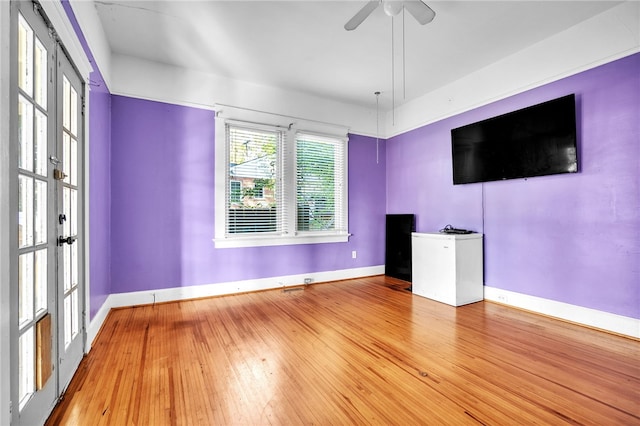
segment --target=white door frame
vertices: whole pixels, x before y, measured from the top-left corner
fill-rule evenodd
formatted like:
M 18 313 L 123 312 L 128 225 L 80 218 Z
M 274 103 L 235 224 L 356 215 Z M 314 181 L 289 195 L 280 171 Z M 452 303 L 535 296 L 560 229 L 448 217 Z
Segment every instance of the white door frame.
M 10 68 L 10 3 L 6 1 L 0 1 L 0 138 L 0 275 L 0 377 L 10 377 L 11 372 L 10 359 L 10 292 L 9 288 L 10 264 L 10 196 L 10 160 L 9 156 L 10 118 L 10 82 L 9 78 Z M 0 385 L 0 424 L 9 424 L 11 417 L 9 380 L 1 380 Z
M 10 1 L 0 1 L 0 142 L 0 215 L 0 377 L 10 377 L 11 372 L 10 357 L 10 302 L 9 287 L 11 242 L 10 237 L 10 157 L 9 153 L 10 117 L 11 106 L 10 101 L 10 48 L 12 41 L 10 31 Z M 70 57 L 85 82 L 89 80 L 89 76 L 92 69 L 78 37 L 60 1 L 42 1 L 41 6 L 58 34 Z M 84 227 L 85 243 L 84 257 L 86 261 L 84 276 L 85 284 L 85 305 L 87 310 L 84 327 L 85 333 L 89 326 L 90 291 L 89 244 L 89 165 L 88 156 L 90 143 L 89 134 L 89 102 L 90 90 L 85 90 L 86 109 L 84 117 L 85 139 L 84 171 L 85 221 Z M 11 410 L 16 409 L 17 403 L 10 400 L 11 392 L 9 380 L 1 380 L 0 385 L 0 424 L 11 424 Z M 86 342 L 85 353 L 90 349 L 90 342 Z

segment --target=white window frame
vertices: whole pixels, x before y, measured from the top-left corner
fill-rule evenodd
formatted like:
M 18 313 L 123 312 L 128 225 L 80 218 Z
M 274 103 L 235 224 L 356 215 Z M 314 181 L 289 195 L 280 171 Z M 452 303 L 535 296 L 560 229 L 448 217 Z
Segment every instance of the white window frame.
M 347 242 L 349 238 L 348 225 L 348 129 L 338 126 L 250 110 L 225 106 L 221 107 L 217 106 L 215 129 L 215 185 L 214 189 L 215 217 L 215 235 L 213 240 L 217 248 L 268 246 Z M 284 183 L 278 186 L 286 188 L 282 196 L 283 212 L 286 216 L 284 221 L 286 228 L 278 235 L 241 234 L 235 235 L 227 235 L 226 228 L 227 158 L 227 146 L 226 123 L 243 123 L 277 128 L 286 130 L 286 141 L 280 157 L 282 159 L 280 175 Z M 296 177 L 295 140 L 298 133 L 312 134 L 341 140 L 344 144 L 344 183 L 342 188 L 343 196 L 340 206 L 345 229 L 333 231 L 296 231 Z

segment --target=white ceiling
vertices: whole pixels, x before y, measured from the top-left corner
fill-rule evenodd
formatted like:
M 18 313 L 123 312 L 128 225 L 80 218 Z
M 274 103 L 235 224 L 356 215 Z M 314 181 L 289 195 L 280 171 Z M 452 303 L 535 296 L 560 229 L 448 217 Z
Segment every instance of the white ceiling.
M 422 27 L 407 13 L 404 19 L 404 62 L 403 57 L 402 14 L 394 19 L 395 77 L 392 81 L 392 19 L 379 7 L 354 31 L 348 32 L 342 27 L 367 1 L 194 1 L 184 0 L 162 1 L 109 1 L 95 0 L 95 4 L 112 52 L 157 62 L 206 72 L 225 77 L 298 91 L 365 107 L 375 105 L 375 91 L 381 91 L 380 107 L 389 108 L 394 97 L 396 106 L 436 89 L 573 26 L 621 3 L 611 1 L 426 1 L 437 14 L 433 22 Z

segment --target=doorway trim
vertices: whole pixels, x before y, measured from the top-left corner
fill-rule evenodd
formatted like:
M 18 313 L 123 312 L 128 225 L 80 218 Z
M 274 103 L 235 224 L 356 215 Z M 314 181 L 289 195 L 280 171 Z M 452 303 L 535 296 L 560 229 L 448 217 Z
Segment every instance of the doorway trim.
M 11 372 L 10 359 L 10 289 L 9 285 L 10 267 L 10 212 L 10 144 L 8 143 L 10 135 L 10 82 L 9 78 L 10 70 L 10 2 L 0 1 L 0 73 L 1 77 L 0 82 L 0 218 L 0 377 L 10 377 Z M 11 419 L 10 392 L 9 380 L 1 380 L 0 385 L 0 424 L 9 424 Z

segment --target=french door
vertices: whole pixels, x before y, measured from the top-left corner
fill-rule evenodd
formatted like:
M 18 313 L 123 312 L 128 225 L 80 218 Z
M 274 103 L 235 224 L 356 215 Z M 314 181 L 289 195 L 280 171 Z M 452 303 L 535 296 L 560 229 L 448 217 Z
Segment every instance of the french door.
M 59 315 L 58 322 L 59 376 L 61 390 L 66 388 L 82 359 L 85 336 L 84 331 L 84 240 L 80 232 L 84 228 L 82 188 L 83 170 L 83 127 L 82 123 L 83 87 L 81 80 L 68 58 L 58 45 L 57 50 L 57 74 L 58 78 L 57 95 L 57 147 L 58 169 L 63 171 L 53 178 L 57 180 L 56 193 L 57 209 L 52 216 L 58 227 L 57 238 L 57 311 Z
M 84 278 L 82 197 L 83 175 L 83 127 L 82 123 L 83 85 L 38 6 L 30 1 L 16 1 L 11 6 L 11 102 L 12 106 L 10 140 L 12 192 L 10 200 L 12 213 L 10 287 L 11 307 L 11 382 L 12 424 L 42 424 L 69 382 L 83 355 L 84 337 Z

